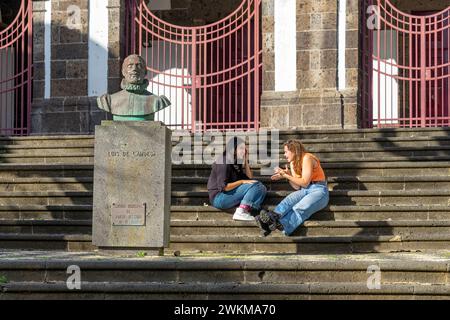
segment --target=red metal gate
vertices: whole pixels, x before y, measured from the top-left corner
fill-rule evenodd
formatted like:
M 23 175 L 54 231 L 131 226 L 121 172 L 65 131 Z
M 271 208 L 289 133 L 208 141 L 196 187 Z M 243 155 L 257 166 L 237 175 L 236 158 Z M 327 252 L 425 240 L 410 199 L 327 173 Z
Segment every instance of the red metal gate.
M 361 32 L 362 52 L 362 83 L 361 94 L 362 116 L 362 126 L 366 128 L 375 127 L 438 127 L 449 126 L 450 122 L 449 102 L 450 82 L 450 7 L 440 12 L 434 13 L 419 13 L 407 14 L 399 10 L 388 0 L 361 0 L 365 16 L 362 22 Z
M 138 53 L 146 59 L 150 84 L 148 90 L 156 94 L 165 95 L 172 101 L 172 106 L 156 114 L 155 119 L 163 122 L 172 128 L 196 131 L 221 130 L 257 130 L 259 126 L 259 112 L 261 88 L 261 67 L 260 10 L 261 0 L 243 0 L 237 9 L 222 20 L 212 24 L 196 27 L 184 27 L 171 24 L 160 19 L 151 11 L 143 0 L 128 0 L 127 16 L 130 22 L 126 33 L 129 37 L 126 50 L 127 54 Z
M 30 127 L 31 102 L 32 94 L 31 88 L 32 70 L 32 0 L 23 0 L 18 13 L 15 18 L 4 30 L 0 30 L 0 135 L 28 135 Z

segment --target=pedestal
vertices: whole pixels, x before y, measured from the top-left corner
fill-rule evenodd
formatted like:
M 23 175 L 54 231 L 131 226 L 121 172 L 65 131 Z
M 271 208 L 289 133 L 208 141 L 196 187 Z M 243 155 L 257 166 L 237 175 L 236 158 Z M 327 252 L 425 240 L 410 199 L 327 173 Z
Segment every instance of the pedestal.
M 171 131 L 160 122 L 146 121 L 102 121 L 101 126 L 96 126 L 95 137 L 94 172 L 93 234 L 93 245 L 110 252 L 143 252 L 159 255 L 163 253 L 163 248 L 169 246 L 170 226 L 171 175 Z

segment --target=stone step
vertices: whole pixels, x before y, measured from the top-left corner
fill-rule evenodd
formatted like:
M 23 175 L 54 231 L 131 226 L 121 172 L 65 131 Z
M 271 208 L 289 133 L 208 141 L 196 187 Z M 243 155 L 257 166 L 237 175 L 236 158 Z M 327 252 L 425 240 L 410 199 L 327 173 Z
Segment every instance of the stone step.
M 330 205 L 358 205 L 365 206 L 388 205 L 449 205 L 450 190 L 388 190 L 384 191 L 372 190 L 334 190 L 330 192 Z M 87 205 L 92 204 L 93 198 L 93 192 L 89 191 L 18 191 L 16 192 L 0 192 L 0 206 L 9 205 L 68 205 L 72 204 Z M 189 191 L 172 191 L 172 205 L 203 205 L 209 203 L 208 193 L 204 191 L 203 192 Z M 273 205 L 277 204 L 293 191 L 278 190 L 280 191 L 268 191 L 265 201 L 266 205 Z
M 348 206 L 341 206 L 331 205 L 326 208 L 314 214 L 310 220 L 315 221 L 377 221 L 381 220 L 392 221 L 397 221 L 408 220 L 431 221 L 450 220 L 450 212 L 447 205 L 438 206 L 409 206 L 358 206 L 354 205 Z M 223 211 L 210 206 L 171 206 L 171 218 L 174 220 L 205 221 L 213 220 L 217 221 L 222 220 L 231 220 L 234 209 Z M 268 209 L 273 210 L 274 206 L 267 206 Z
M 42 178 L 65 177 L 93 177 L 93 164 L 26 164 L 22 163 L 4 164 L 0 164 L 0 179 L 23 178 Z
M 108 256 L 98 252 L 81 252 L 76 254 L 58 251 L 24 252 L 2 251 L 0 255 L 0 273 L 6 277 L 9 282 L 38 282 L 48 280 L 48 282 L 67 280 L 67 266 L 78 265 L 83 273 L 83 279 L 87 282 L 95 281 L 106 282 L 113 272 L 117 276 L 114 282 L 168 281 L 193 282 L 191 281 L 206 282 L 222 281 L 221 276 L 226 273 L 228 281 L 271 283 L 281 282 L 285 283 L 312 282 L 322 281 L 331 282 L 367 282 L 367 267 L 374 265 L 379 267 L 384 275 L 381 279 L 381 284 L 398 283 L 414 283 L 445 284 L 449 281 L 447 274 L 450 263 L 449 251 L 441 251 L 430 253 L 407 253 L 336 255 L 296 255 L 282 256 L 274 255 L 230 256 L 216 255 L 206 256 L 181 253 L 180 257 L 174 257 L 168 252 L 162 257 L 144 257 Z M 334 270 L 335 276 L 328 273 Z
M 341 177 L 328 177 L 328 185 L 330 190 L 431 190 L 450 189 L 450 176 L 388 177 L 368 176 L 364 177 L 345 176 Z M 0 178 L 0 192 L 11 191 L 93 191 L 93 177 L 62 177 L 47 178 L 43 177 L 39 178 Z M 206 191 L 208 177 L 172 177 L 172 190 L 177 191 Z M 284 181 L 273 181 L 267 176 L 257 176 L 254 178 L 264 183 L 269 190 L 284 190 L 288 191 L 292 188 Z
M 335 164 L 358 163 L 401 162 L 450 162 L 450 153 L 443 154 L 439 151 L 439 155 L 435 154 L 423 155 L 399 156 L 388 153 L 383 153 L 377 156 L 372 156 L 360 155 L 352 153 L 348 155 L 337 155 L 333 154 L 328 157 L 321 156 L 320 159 L 322 164 Z M 85 164 L 93 166 L 94 162 L 94 155 L 85 153 L 81 154 L 70 154 L 69 153 L 62 155 L 42 155 L 32 156 L 12 155 L 2 156 L 0 159 L 0 164 L 38 164 L 61 164 L 65 165 L 80 164 Z M 172 163 L 174 167 L 187 163 L 189 165 L 196 164 L 193 158 L 188 156 L 183 164 L 182 160 L 176 160 Z M 258 168 L 260 163 L 265 163 L 271 160 L 269 159 L 266 158 L 258 160 L 257 164 L 251 164 L 251 168 Z M 284 158 L 278 158 L 276 161 L 283 166 L 287 164 Z M 206 164 L 206 166 L 211 167 L 210 165 Z M 204 163 L 210 163 L 205 161 Z
M 402 251 L 415 252 L 418 250 L 423 251 L 446 250 L 450 247 L 450 236 L 448 232 L 443 234 L 412 234 L 390 235 L 371 235 L 337 236 L 302 236 L 286 237 L 277 231 L 268 237 L 252 236 L 236 236 L 228 235 L 224 236 L 220 235 L 210 236 L 206 235 L 190 236 L 171 236 L 170 250 L 188 251 L 190 252 L 196 250 L 207 253 L 213 252 L 228 253 L 263 253 L 286 254 L 313 254 L 317 253 L 324 254 L 351 253 L 395 252 Z
M 354 129 L 318 130 L 277 130 L 281 140 L 294 139 L 299 139 L 303 140 L 308 139 L 352 139 L 375 138 L 408 138 L 439 137 L 446 137 L 450 136 L 450 130 L 447 128 L 406 128 L 402 129 L 396 128 L 384 128 L 382 129 L 373 128 L 369 129 Z M 93 143 L 94 139 L 94 135 L 68 135 L 40 136 L 17 137 L 0 137 L 0 145 L 35 145 L 37 144 L 45 146 L 64 142 L 65 144 L 70 143 L 77 143 L 84 142 Z M 192 136 L 194 134 L 190 134 L 185 131 L 176 131 L 171 134 L 175 137 L 179 137 L 188 135 Z M 254 132 L 246 132 L 242 135 L 254 135 Z M 266 131 L 270 134 L 270 130 L 262 128 L 261 133 Z M 204 133 L 207 135 L 213 135 L 217 133 Z
M 11 191 L 11 192 L 24 191 L 93 191 L 93 177 L 70 177 L 64 178 L 58 177 L 50 178 L 42 177 L 40 178 L 0 178 L 0 192 Z
M 7 233 L 16 234 L 68 234 L 66 235 L 75 234 L 92 234 L 92 220 L 70 220 L 60 219 L 42 220 L 20 219 L 9 220 L 0 218 L 0 233 L 7 234 Z
M 450 141 L 450 137 L 419 137 L 415 138 L 387 138 L 369 139 L 371 138 L 345 140 L 335 139 L 334 140 L 324 139 L 303 140 L 306 150 L 315 154 L 321 159 L 332 158 L 375 158 L 384 156 L 395 157 L 411 157 L 436 156 L 443 157 L 449 155 Z M 195 144 L 191 142 L 190 147 L 174 142 L 173 156 L 177 159 L 181 154 L 187 159 L 193 160 L 203 154 L 209 157 L 224 150 L 224 143 L 211 143 Z M 277 145 L 275 151 L 278 153 L 280 158 L 284 158 L 284 151 L 283 144 L 285 140 L 268 141 L 264 140 L 257 143 L 252 141 L 248 145 L 250 153 L 255 155 L 260 154 L 264 155 L 272 153 L 272 146 Z
M 30 205 L 19 205 L 15 204 L 13 205 L 8 205 L 0 206 L 0 219 L 21 220 L 47 220 L 62 219 L 71 221 L 72 220 L 92 220 L 92 205 L 38 205 L 34 204 Z
M 420 221 L 412 220 L 392 221 L 388 220 L 374 221 L 325 221 L 309 220 L 293 234 L 299 236 L 347 236 L 370 235 L 386 236 L 401 235 L 426 234 L 439 234 L 450 233 L 450 220 L 432 221 Z M 43 220 L 17 219 L 9 220 L 0 218 L 0 234 L 7 234 L 91 234 L 92 230 L 92 220 L 67 220 L 61 219 Z M 171 220 L 171 236 L 214 236 L 220 233 L 226 234 L 230 236 L 260 236 L 260 231 L 254 222 L 231 221 L 233 220 L 204 220 L 200 221 L 184 220 Z
M 414 138 L 418 140 L 430 137 L 438 139 L 440 138 L 444 139 L 450 135 L 448 128 L 421 128 L 403 129 L 388 128 L 384 129 L 366 129 L 344 130 L 307 130 L 309 131 L 284 130 L 278 131 L 280 140 L 297 139 L 307 142 L 307 140 L 340 140 L 363 139 L 410 139 Z M 37 145 L 44 146 L 77 145 L 82 143 L 94 145 L 94 135 L 59 135 L 57 136 L 40 136 L 18 137 L 0 137 L 0 146 L 21 145 L 33 146 Z M 186 132 L 173 131 L 173 135 L 174 139 L 179 139 L 179 137 L 186 136 Z M 242 135 L 247 136 L 256 135 L 253 132 L 247 132 Z M 215 133 L 205 133 L 206 136 L 217 134 Z
M 30 191 L 22 191 L 20 192 L 0 192 L 0 206 L 9 205 L 64 205 L 77 204 L 81 205 L 92 204 L 92 192 L 84 191 L 38 191 L 34 192 Z
M 357 176 L 361 177 L 368 176 L 391 177 L 420 176 L 450 176 L 450 161 L 396 161 L 391 162 L 377 161 L 361 161 L 359 162 L 322 162 L 322 166 L 327 176 L 334 176 L 338 177 L 347 176 Z M 208 177 L 212 166 L 204 164 L 180 164 L 172 167 L 172 177 Z M 259 177 L 262 166 L 252 166 L 255 175 Z M 282 162 L 279 165 L 284 166 Z
M 447 205 L 438 206 L 353 206 L 341 206 L 331 205 L 326 208 L 314 214 L 310 220 L 315 221 L 377 221 L 381 220 L 392 221 L 410 221 L 414 220 L 421 221 L 431 221 L 450 220 L 450 212 Z M 84 221 L 92 219 L 92 205 L 8 205 L 4 206 L 0 206 L 0 219 L 9 220 L 30 220 L 37 221 L 46 220 L 50 221 L 53 220 Z M 194 221 L 208 221 L 212 220 L 216 221 L 231 220 L 234 209 L 223 211 L 210 206 L 200 206 L 171 206 L 171 216 L 172 220 Z M 266 207 L 272 211 L 275 206 L 271 205 Z
M 380 253 L 404 251 L 411 252 L 423 251 L 428 252 L 433 252 L 437 250 L 447 250 L 450 246 L 450 234 L 448 233 L 385 235 L 324 236 L 299 236 L 287 237 L 277 231 L 268 237 L 250 236 L 217 235 L 213 236 L 206 235 L 190 236 L 170 236 L 170 242 L 169 251 L 244 254 L 318 254 L 367 253 Z M 0 248 L 7 250 L 50 250 L 91 251 L 96 249 L 92 244 L 92 235 L 84 234 L 24 234 L 0 233 Z
M 63 155 L 66 153 L 82 153 L 93 154 L 94 148 L 93 144 L 68 145 L 60 144 L 62 145 L 53 146 L 29 145 L 0 145 L 0 157 L 11 155 L 22 155 L 26 156 L 35 155 L 45 155 L 49 154 L 58 155 Z
M 358 150 L 368 148 L 381 150 L 385 148 L 390 149 L 405 147 L 409 147 L 417 149 L 418 146 L 425 147 L 445 147 L 450 145 L 450 138 L 447 132 L 441 132 L 427 131 L 422 129 L 418 131 L 413 131 L 408 135 L 408 129 L 405 134 L 398 136 L 373 135 L 375 132 L 368 132 L 359 134 L 352 131 L 336 134 L 331 134 L 324 131 L 317 134 L 291 131 L 281 131 L 279 137 L 275 138 L 260 136 L 257 140 L 263 145 L 267 145 L 267 141 L 281 145 L 287 140 L 291 138 L 299 138 L 309 151 L 323 150 L 327 150 L 347 148 L 358 148 Z M 29 137 L 0 138 L 0 153 L 31 152 L 48 149 L 52 150 L 65 149 L 65 148 L 75 150 L 80 149 L 93 151 L 94 145 L 94 136 L 34 136 Z M 213 140 L 212 144 L 207 138 L 208 134 L 206 134 L 201 146 L 218 145 Z M 178 145 L 181 139 L 175 132 L 172 138 L 173 145 Z M 253 144 L 256 140 L 249 140 L 249 144 Z M 248 133 L 245 135 L 252 135 L 252 133 Z
M 52 148 L 57 147 L 74 147 L 82 145 L 88 145 L 93 146 L 95 140 L 93 135 L 70 135 L 48 136 L 40 136 L 12 137 L 0 137 L 0 149 L 14 146 L 18 146 L 37 147 L 35 146 Z
M 419 190 L 439 190 L 443 189 L 450 190 L 450 176 L 418 176 L 414 177 L 408 176 L 400 177 L 364 176 L 360 177 L 350 176 L 343 176 L 339 177 L 327 177 L 329 190 Z M 207 187 L 208 177 L 180 177 L 176 176 L 172 178 L 172 190 L 177 191 L 207 191 Z M 272 181 L 269 176 L 257 176 L 254 178 L 265 184 L 268 190 L 292 190 L 287 181 Z M 1 179 L 0 186 L 1 188 Z
M 180 283 L 176 281 L 163 283 L 159 281 L 130 283 L 99 282 L 81 283 L 82 290 L 68 290 L 66 281 L 58 281 L 53 283 L 15 282 L 2 285 L 4 292 L 0 292 L 0 300 L 20 300 L 24 299 L 55 300 L 89 299 L 96 300 L 113 300 L 117 299 L 124 300 L 132 299 L 155 300 L 179 300 L 183 299 L 194 300 L 227 300 L 231 299 L 248 300 L 325 300 L 445 300 L 449 300 L 450 290 L 450 285 L 408 284 L 391 284 L 383 285 L 382 289 L 376 290 L 367 289 L 367 285 L 350 283 L 328 283 L 324 282 L 316 283 L 286 284 L 267 284 L 253 283 L 239 284 L 231 282 Z
M 390 137 L 368 138 L 346 138 L 348 139 L 331 138 L 301 139 L 302 143 L 308 151 L 316 151 L 356 149 L 357 150 L 379 150 L 401 148 L 406 148 L 417 149 L 419 146 L 423 148 L 430 148 L 443 147 L 444 149 L 450 145 L 450 136 L 421 136 L 419 137 Z M 202 150 L 221 146 L 225 148 L 227 139 L 223 139 L 218 141 L 211 141 L 205 137 L 201 140 L 196 139 L 184 140 L 177 137 L 172 137 L 172 147 L 178 146 L 174 149 L 177 153 L 183 147 L 183 151 L 192 151 L 196 153 Z M 278 146 L 278 150 L 282 150 L 284 143 L 288 140 L 281 136 L 279 137 L 262 137 L 247 139 L 246 142 L 249 149 L 253 150 L 257 147 L 261 148 L 265 150 L 269 150 Z
M 388 221 L 307 221 L 293 234 L 296 236 L 353 236 L 365 235 L 388 236 L 402 235 L 425 234 L 441 234 L 450 233 L 450 220 L 442 221 Z M 256 227 L 254 222 L 229 221 L 171 221 L 171 236 L 214 236 L 218 234 L 225 234 L 229 236 L 260 236 L 260 230 Z M 0 226 L 0 230 L 3 230 Z
M 40 234 L 34 234 L 0 233 L 0 248 L 8 250 L 10 249 L 17 250 L 53 250 L 76 251 L 92 251 L 96 249 L 92 244 L 92 239 L 91 235 L 85 234 Z
M 364 129 L 346 129 L 318 130 L 297 130 L 293 129 L 287 130 L 277 130 L 281 140 L 296 139 L 304 140 L 307 139 L 338 139 L 343 140 L 347 139 L 380 138 L 417 138 L 428 136 L 437 137 L 446 137 L 450 136 L 450 129 L 442 127 L 444 128 L 384 128 L 380 129 L 376 128 Z M 184 131 L 174 131 L 172 135 L 180 137 L 189 135 L 194 136 Z M 261 128 L 260 133 L 267 132 L 270 137 L 271 131 L 265 128 Z M 245 132 L 241 134 L 245 136 L 255 135 L 255 132 Z M 217 132 L 208 132 L 204 135 L 215 135 Z
M 450 148 L 446 147 L 418 147 L 414 148 L 394 148 L 386 150 L 374 150 L 348 149 L 320 151 L 311 150 L 314 154 L 320 158 L 322 163 L 335 162 L 359 162 L 363 161 L 367 162 L 386 161 L 450 161 Z M 46 163 L 50 164 L 55 163 L 62 163 L 73 164 L 80 163 L 93 164 L 94 160 L 94 155 L 93 151 L 79 151 L 64 149 L 56 149 L 50 152 L 29 150 L 22 152 L 4 153 L 0 155 L 0 163 L 22 163 L 33 164 Z M 181 158 L 174 154 L 172 157 L 175 165 L 181 163 L 193 163 L 198 158 L 197 155 L 203 155 L 202 150 L 198 153 L 184 152 Z M 282 150 L 279 150 L 278 162 L 285 163 Z M 209 153 L 204 153 L 206 157 L 204 161 L 209 161 L 210 158 Z M 264 162 L 266 158 L 254 158 L 260 162 Z
M 289 139 L 298 137 L 299 138 L 344 138 L 373 138 L 377 137 L 381 138 L 390 137 L 411 137 L 409 138 L 428 136 L 449 136 L 450 132 L 449 128 L 442 127 L 444 128 L 388 128 L 352 129 L 312 130 L 280 130 L 280 134 Z
M 419 161 L 388 162 L 378 161 L 373 162 L 363 161 L 361 162 L 340 162 L 323 163 L 323 167 L 328 177 L 345 177 L 349 176 L 358 177 L 374 176 L 381 177 L 442 176 L 450 176 L 450 161 L 429 161 L 425 162 Z M 93 177 L 93 164 L 0 164 L 0 179 L 19 178 L 82 177 Z M 173 166 L 172 172 L 174 177 L 208 177 L 212 166 L 204 164 L 182 164 Z M 252 167 L 256 176 L 259 176 L 259 170 L 265 166 L 258 165 Z
M 334 190 L 330 192 L 330 205 L 358 205 L 362 206 L 389 205 L 449 205 L 450 190 L 414 190 L 410 191 L 396 190 L 388 190 L 384 191 L 372 190 Z M 201 205 L 209 203 L 208 192 L 182 191 L 172 191 L 172 205 Z M 292 191 L 268 191 L 264 203 L 268 205 L 274 205 L 279 203 L 283 198 L 292 193 Z M 0 192 L 0 204 L 2 200 Z
M 277 255 L 229 256 L 217 255 L 209 256 L 191 255 L 176 257 L 167 256 L 155 258 L 117 257 L 105 256 L 99 253 L 90 253 L 82 252 L 75 254 L 63 252 L 19 252 L 5 251 L 0 253 L 0 273 L 6 281 L 1 286 L 0 299 L 13 299 L 26 296 L 36 298 L 42 297 L 64 299 L 75 298 L 77 293 L 84 298 L 148 298 L 165 299 L 183 298 L 210 299 L 217 298 L 234 299 L 238 298 L 263 299 L 273 298 L 284 299 L 320 299 L 324 298 L 343 299 L 351 297 L 377 299 L 398 298 L 419 299 L 423 298 L 448 299 L 450 295 L 448 273 L 450 264 L 448 252 L 426 253 L 401 253 L 360 255 Z M 69 291 L 66 284 L 68 275 L 67 268 L 71 265 L 79 265 L 82 275 L 81 290 Z M 380 286 L 376 288 L 367 287 L 369 270 L 381 270 Z
M 430 148 L 425 149 L 420 147 L 415 150 L 410 150 L 398 149 L 390 151 L 386 150 L 380 151 L 351 151 L 343 150 L 328 152 L 312 152 L 319 157 L 322 163 L 339 162 L 352 162 L 403 161 L 450 161 L 450 149 L 447 150 L 442 148 L 433 150 Z M 29 152 L 25 154 L 17 153 L 4 154 L 0 155 L 0 164 L 16 163 L 37 164 L 41 163 L 46 164 L 60 163 L 75 164 L 79 163 L 94 164 L 94 156 L 93 152 L 73 152 L 70 150 L 59 150 L 56 152 Z M 183 154 L 183 159 L 172 155 L 173 164 L 177 165 L 181 163 L 192 164 L 196 163 L 198 157 L 187 152 Z M 264 163 L 271 158 L 257 158 L 255 155 L 255 160 L 250 164 L 260 163 Z M 281 163 L 286 163 L 281 151 L 277 160 Z M 205 153 L 204 163 L 209 163 L 210 156 Z
M 417 177 L 332 177 L 328 178 L 328 186 L 330 190 L 423 190 L 434 189 L 432 190 L 446 189 L 450 189 L 450 177 L 444 176 L 421 176 Z M 80 177 L 78 178 L 24 178 L 0 179 L 0 191 L 35 191 L 39 190 L 46 191 L 92 191 L 93 187 L 93 179 L 88 177 Z M 208 177 L 172 177 L 172 190 L 179 191 L 206 191 Z M 292 188 L 284 181 L 273 181 L 267 176 L 255 176 L 255 178 L 265 184 L 268 190 L 284 190 L 288 191 Z
M 413 147 L 418 145 L 427 146 L 448 146 L 450 142 L 450 135 L 420 135 L 418 136 L 382 137 L 330 137 L 326 136 L 313 138 L 299 138 L 306 147 L 311 148 L 318 146 L 323 149 L 331 147 L 339 148 L 352 148 L 369 146 L 373 148 L 394 147 L 406 146 Z M 49 136 L 40 136 L 36 137 L 11 137 L 6 143 L 0 136 L 0 150 L 28 150 L 69 148 L 84 148 L 93 149 L 95 142 L 94 136 L 87 136 L 83 139 L 76 136 L 57 137 Z M 172 145 L 186 145 L 190 142 L 192 146 L 225 146 L 228 138 L 224 136 L 222 140 L 211 140 L 206 133 L 205 136 L 187 139 L 182 136 L 172 135 Z M 282 134 L 277 137 L 261 135 L 246 139 L 248 145 L 270 145 L 270 143 L 275 143 L 282 144 L 289 139 Z M 252 136 L 250 133 L 246 136 Z
M 281 143 L 290 139 L 299 139 L 306 145 L 311 145 L 325 143 L 347 142 L 352 143 L 362 142 L 366 143 L 374 142 L 379 144 L 386 142 L 388 147 L 398 143 L 415 141 L 419 143 L 427 141 L 448 141 L 450 134 L 448 128 L 441 128 L 436 130 L 423 128 L 418 130 L 412 129 L 406 129 L 402 131 L 392 131 L 388 134 L 381 133 L 376 129 L 360 130 L 342 130 L 332 131 L 328 130 L 312 131 L 279 131 L 278 138 L 270 133 L 266 135 L 262 132 L 256 137 L 255 132 L 237 133 L 231 133 L 229 134 L 241 136 L 254 137 L 247 140 L 250 144 L 256 141 L 272 141 Z M 17 147 L 20 148 L 24 146 L 35 148 L 79 147 L 82 146 L 93 147 L 95 139 L 93 135 L 64 135 L 62 136 L 40 136 L 18 137 L 0 137 L 0 149 L 4 149 Z M 175 145 L 182 141 L 194 141 L 192 133 L 190 139 L 184 140 L 188 135 L 172 132 L 172 142 Z M 200 142 L 196 139 L 196 144 L 209 145 L 217 142 L 211 141 L 210 136 L 214 136 L 217 133 L 204 133 Z M 222 135 L 224 143 L 228 136 Z M 448 145 L 448 143 L 441 143 L 437 145 Z
M 348 141 L 331 141 L 313 140 L 309 143 L 304 144 L 307 151 L 322 156 L 326 156 L 331 153 L 336 154 L 342 154 L 347 156 L 352 154 L 363 155 L 363 154 L 375 156 L 381 154 L 389 154 L 401 156 L 401 155 L 408 156 L 435 154 L 441 150 L 443 155 L 448 155 L 450 147 L 450 138 L 447 140 L 418 140 L 420 141 L 408 140 L 395 142 L 387 141 L 373 141 L 365 139 L 352 142 Z M 225 149 L 220 149 L 220 144 L 206 144 L 203 146 L 194 146 L 182 149 L 174 144 L 173 155 L 202 155 L 200 154 L 210 155 L 221 154 Z M 265 143 L 257 144 L 248 144 L 247 146 L 251 155 L 257 155 L 258 151 L 263 154 L 271 154 L 276 151 L 282 157 L 284 153 L 283 141 L 277 141 L 279 146 L 276 148 L 271 147 L 270 142 L 267 146 Z
M 429 148 L 420 146 L 414 149 L 410 148 L 397 148 L 389 150 L 369 150 L 357 149 L 339 150 L 333 151 L 329 150 L 325 151 L 319 151 L 307 150 L 318 157 L 323 162 L 337 162 L 360 161 L 364 160 L 371 161 L 418 161 L 422 160 L 427 161 L 448 161 L 450 158 L 450 148 L 444 147 Z M 210 163 L 215 160 L 216 154 L 212 153 L 199 151 L 198 153 L 184 152 L 180 155 L 174 154 L 171 156 L 175 164 L 184 163 L 193 163 L 197 159 L 204 159 L 205 163 Z M 265 150 L 258 149 L 250 154 L 251 164 L 257 163 L 263 163 L 270 158 L 271 153 L 267 153 L 268 156 L 257 156 L 260 154 L 265 155 Z M 284 154 L 284 150 L 279 150 L 278 161 L 285 161 Z M 14 158 L 10 155 L 7 160 Z
M 17 155 L 13 154 L 0 156 L 0 163 L 13 163 L 24 164 L 22 163 L 31 164 L 89 164 L 93 165 L 94 161 L 94 156 L 90 153 L 68 153 L 60 155 L 47 154 L 35 155 Z

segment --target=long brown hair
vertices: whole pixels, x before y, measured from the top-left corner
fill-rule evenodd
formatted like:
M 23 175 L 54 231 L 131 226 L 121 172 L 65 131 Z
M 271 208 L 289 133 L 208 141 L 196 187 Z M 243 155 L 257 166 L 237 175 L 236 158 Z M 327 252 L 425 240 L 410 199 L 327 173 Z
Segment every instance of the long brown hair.
M 297 174 L 301 174 L 302 170 L 302 164 L 303 156 L 304 156 L 306 152 L 305 148 L 301 142 L 300 140 L 295 139 L 291 139 L 284 143 L 283 147 L 287 147 L 289 151 L 293 152 L 294 154 L 293 165 L 294 169 Z

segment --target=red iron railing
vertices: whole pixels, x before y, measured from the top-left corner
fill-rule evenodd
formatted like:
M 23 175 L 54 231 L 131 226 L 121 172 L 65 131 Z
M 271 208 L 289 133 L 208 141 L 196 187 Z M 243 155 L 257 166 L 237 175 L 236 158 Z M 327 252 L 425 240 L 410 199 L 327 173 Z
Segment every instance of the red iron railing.
M 30 125 L 32 90 L 31 91 L 32 79 L 32 0 L 22 0 L 21 6 L 17 15 L 11 24 L 5 29 L 0 31 L 0 135 L 28 135 L 30 130 Z
M 362 55 L 361 92 L 362 124 L 363 128 L 378 127 L 440 127 L 449 126 L 450 122 L 449 101 L 450 79 L 450 6 L 441 12 L 433 13 L 427 12 L 407 14 L 399 10 L 388 0 L 360 0 L 364 15 L 361 28 Z
M 261 67 L 260 10 L 261 0 L 243 0 L 237 9 L 222 20 L 209 25 L 194 27 L 184 27 L 168 23 L 157 17 L 142 0 L 131 0 L 127 2 L 127 33 L 128 37 L 126 53 L 138 53 L 146 59 L 150 84 L 148 90 L 156 94 L 166 96 L 171 100 L 172 106 L 156 114 L 155 120 L 162 121 L 171 128 L 195 131 L 221 130 L 257 130 L 259 126 L 259 112 L 261 88 Z

